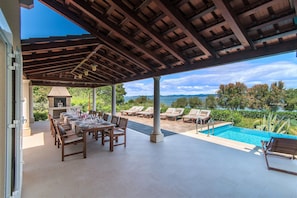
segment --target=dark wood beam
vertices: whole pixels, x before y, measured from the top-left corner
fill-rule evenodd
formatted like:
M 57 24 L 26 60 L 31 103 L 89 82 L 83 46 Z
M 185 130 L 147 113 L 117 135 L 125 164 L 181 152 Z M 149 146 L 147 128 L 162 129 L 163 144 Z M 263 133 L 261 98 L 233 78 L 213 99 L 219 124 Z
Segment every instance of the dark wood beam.
M 33 51 L 35 51 L 42 50 L 42 51 L 51 49 L 52 50 L 56 50 L 72 48 L 81 48 L 93 46 L 97 46 L 100 43 L 98 39 L 93 37 L 92 39 L 87 39 L 72 41 L 68 41 L 58 40 L 52 41 L 45 45 L 44 43 L 36 41 L 36 43 L 30 43 L 30 45 L 23 44 L 23 42 L 28 42 L 30 41 L 23 40 L 22 45 L 22 53 L 25 54 L 30 53 Z
M 246 11 L 245 11 L 238 15 L 238 17 L 248 17 L 253 14 L 255 14 L 261 12 L 269 7 L 270 7 L 277 3 L 277 1 L 273 0 L 270 1 L 264 0 L 264 3 L 263 0 L 262 0 L 260 0 L 255 2 L 255 7 L 252 8 Z M 263 2 L 260 6 L 259 3 L 261 3 L 261 1 Z
M 76 0 L 70 0 L 71 5 L 72 4 L 76 7 L 81 10 L 91 18 L 94 20 L 103 27 L 107 29 L 112 32 L 112 34 L 116 36 L 130 44 L 132 46 L 139 50 L 143 53 L 148 55 L 155 61 L 160 65 L 164 65 L 164 64 L 160 58 L 156 56 L 153 52 L 149 50 L 141 43 L 122 30 L 116 25 L 110 21 L 106 20 L 106 17 L 99 15 L 97 11 L 83 2 Z
M 213 1 L 216 6 L 220 11 L 225 20 L 227 21 L 235 35 L 240 42 L 245 48 L 249 48 L 250 47 L 255 50 L 256 48 L 253 42 L 248 36 L 245 30 L 240 23 L 236 15 L 232 10 L 230 4 L 224 0 L 213 0 Z
M 81 55 L 83 56 L 89 53 L 90 51 L 90 49 L 81 49 L 77 50 L 77 49 L 75 50 L 70 50 L 62 51 L 64 50 L 57 52 L 49 51 L 46 53 L 42 53 L 38 54 L 34 53 L 29 55 L 23 55 L 23 62 L 27 62 L 27 60 L 31 62 L 33 60 L 41 60 L 52 59 L 62 57 L 67 57 L 75 55 Z
M 72 64 L 77 65 L 83 58 L 82 59 L 81 55 L 74 55 L 76 56 L 71 56 L 71 59 L 68 58 L 70 57 L 61 57 L 53 59 L 42 60 L 36 61 L 31 61 L 23 62 L 23 67 L 27 69 L 28 68 L 43 66 L 49 66 L 53 64 L 57 64 L 70 63 L 74 63 Z
M 171 5 L 173 4 L 167 0 L 162 0 L 160 1 L 155 1 L 155 2 L 158 6 L 173 22 L 175 24 L 181 29 L 182 29 L 185 34 L 190 38 L 205 55 L 210 56 L 210 55 L 218 58 L 219 56 L 213 48 L 202 38 L 188 21 L 182 16 L 181 12 Z
M 98 38 L 104 43 L 115 51 L 123 55 L 138 66 L 146 71 L 149 71 L 153 69 L 144 61 L 140 59 L 134 54 L 128 51 L 123 47 L 113 40 L 111 39 L 107 36 L 101 33 L 96 29 L 81 18 L 81 16 L 76 14 L 71 11 L 66 7 L 55 1 L 49 0 L 43 0 L 41 1 L 49 7 L 50 7 L 57 12 L 76 23 L 83 27 L 83 28 L 94 35 Z M 116 48 L 112 47 L 116 45 Z
M 145 33 L 150 36 L 150 37 L 161 45 L 168 51 L 173 55 L 179 60 L 183 62 L 187 62 L 186 61 L 182 56 L 174 47 L 151 28 L 152 27 L 146 26 L 146 23 L 139 18 L 136 14 L 132 13 L 130 9 L 122 2 L 117 0 L 118 1 L 109 0 L 108 2 L 123 14 L 136 25 Z

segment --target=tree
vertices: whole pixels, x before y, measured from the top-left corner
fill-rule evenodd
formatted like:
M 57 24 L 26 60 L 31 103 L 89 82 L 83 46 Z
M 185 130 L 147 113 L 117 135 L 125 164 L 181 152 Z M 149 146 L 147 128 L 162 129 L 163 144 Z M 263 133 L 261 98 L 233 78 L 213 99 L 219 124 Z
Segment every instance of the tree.
M 244 83 L 236 82 L 235 84 L 231 83 L 230 83 L 227 85 L 220 85 L 220 89 L 217 92 L 218 96 L 218 100 L 217 100 L 219 105 L 225 108 L 233 110 L 242 109 L 244 109 L 247 105 L 248 101 L 246 97 L 247 89 L 246 85 Z
M 267 104 L 268 99 L 269 95 L 269 86 L 266 84 L 258 84 L 248 89 L 248 99 L 249 99 L 248 103 L 248 107 L 252 109 L 258 109 L 260 110 L 269 109 L 269 107 Z
M 135 99 L 135 103 L 138 104 L 147 104 L 147 103 L 151 104 L 154 102 L 151 100 L 146 96 L 139 96 L 139 97 Z
M 271 84 L 270 89 L 270 93 L 268 99 L 268 104 L 266 105 L 269 105 L 271 110 L 274 111 L 278 110 L 279 106 L 283 106 L 284 105 L 285 97 L 285 92 L 284 83 L 282 81 L 278 81 Z
M 49 93 L 51 89 L 51 87 L 43 86 L 33 86 L 33 111 L 37 111 L 42 112 L 46 111 L 48 107 L 48 100 L 47 96 Z
M 192 108 L 197 108 L 202 106 L 203 104 L 202 100 L 198 97 L 191 97 L 189 98 L 188 99 L 188 105 Z
M 292 110 L 297 110 L 297 89 L 289 89 L 285 91 L 285 104 L 286 102 L 285 110 L 294 111 Z
M 185 97 L 181 98 L 178 98 L 178 99 L 170 105 L 173 107 L 179 108 L 177 107 L 179 107 L 183 108 L 187 106 L 188 104 L 187 98 Z
M 217 107 L 217 103 L 216 99 L 214 95 L 208 95 L 206 99 L 205 104 L 206 108 L 213 109 L 215 109 Z

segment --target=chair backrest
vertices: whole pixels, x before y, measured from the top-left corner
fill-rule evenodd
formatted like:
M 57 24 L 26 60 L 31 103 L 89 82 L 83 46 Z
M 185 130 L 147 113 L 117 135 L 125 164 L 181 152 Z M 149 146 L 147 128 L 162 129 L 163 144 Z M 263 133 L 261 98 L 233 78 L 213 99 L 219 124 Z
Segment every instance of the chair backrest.
M 118 127 L 124 130 L 126 130 L 128 122 L 128 119 L 126 118 L 120 117 L 119 124 L 119 126 Z
M 89 115 L 96 115 L 98 113 L 96 111 L 90 110 L 89 113 Z
M 174 112 L 175 114 L 182 115 L 184 111 L 184 108 L 176 108 Z
M 142 111 L 144 108 L 144 106 L 137 106 L 139 107 L 135 110 L 138 111 Z
M 116 125 L 117 126 L 119 121 L 119 117 L 114 115 L 112 115 L 111 119 L 111 123 Z
M 100 117 L 101 118 L 103 114 L 103 112 L 99 111 L 97 113 L 98 117 Z
M 199 116 L 208 117 L 210 116 L 211 111 L 209 110 L 201 110 L 199 114 Z
M 108 121 L 108 119 L 109 115 L 105 113 L 103 113 L 103 117 L 102 115 L 103 120 Z
M 154 108 L 153 107 L 149 107 L 144 111 L 149 112 L 153 112 L 154 110 Z
M 131 111 L 136 111 L 138 108 L 138 106 L 133 106 L 128 110 Z
M 198 115 L 200 112 L 200 110 L 198 109 L 191 109 L 189 113 L 189 115 Z
M 55 125 L 54 120 L 53 118 L 50 118 L 50 127 L 52 135 L 57 134 L 57 130 Z
M 168 108 L 165 113 L 174 113 L 175 112 L 175 108 Z

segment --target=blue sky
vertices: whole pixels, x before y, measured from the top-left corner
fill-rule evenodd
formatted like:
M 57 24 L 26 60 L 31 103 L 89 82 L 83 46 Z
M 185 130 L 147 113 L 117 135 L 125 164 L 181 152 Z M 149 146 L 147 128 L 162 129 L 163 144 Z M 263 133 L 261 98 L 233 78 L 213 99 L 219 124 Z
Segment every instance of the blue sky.
M 273 82 L 282 80 L 285 84 L 285 88 L 297 88 L 297 62 L 296 52 L 297 51 L 263 58 L 223 65 L 216 67 L 169 75 L 161 76 L 160 85 L 160 89 L 161 95 L 184 94 L 184 95 L 205 94 L 214 94 L 218 89 L 220 84 L 225 84 L 239 82 L 245 83 L 247 87 L 251 87 L 256 84 L 261 84 L 266 83 L 269 85 Z M 70 21 L 45 6 L 38 1 L 34 0 L 34 8 L 29 10 L 21 8 L 21 35 L 22 39 L 30 38 L 54 36 L 76 35 L 88 33 Z M 153 95 L 153 78 L 131 82 L 123 84 L 128 96 L 147 95 Z

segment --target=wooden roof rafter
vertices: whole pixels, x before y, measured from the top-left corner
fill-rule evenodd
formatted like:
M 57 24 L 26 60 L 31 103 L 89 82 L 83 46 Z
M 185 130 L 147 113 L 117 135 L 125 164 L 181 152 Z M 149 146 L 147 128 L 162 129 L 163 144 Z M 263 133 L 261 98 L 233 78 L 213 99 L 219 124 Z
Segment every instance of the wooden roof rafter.
M 215 0 L 184 0 L 180 1 L 158 0 L 108 0 L 102 1 L 66 0 L 38 0 L 88 31 L 91 35 L 73 35 L 62 37 L 34 38 L 22 40 L 23 68 L 24 77 L 31 80 L 33 85 L 88 87 L 94 87 L 127 82 L 151 77 L 204 68 L 279 53 L 296 50 L 297 26 L 292 19 L 296 16 L 296 0 L 225 0 L 221 1 Z M 84 61 L 94 50 L 99 44 L 103 44 L 101 48 L 94 53 L 88 60 Z M 78 79 L 75 75 L 84 74 L 84 70 L 88 70 L 88 76 Z M 93 64 L 98 65 L 96 71 L 91 70 Z M 73 74 L 69 72 L 82 63 Z
M 228 23 L 230 27 L 240 42 L 245 48 L 250 47 L 255 50 L 256 48 L 252 40 L 250 39 L 249 38 L 247 34 L 237 18 L 236 14 L 232 11 L 230 4 L 226 3 L 225 0 L 213 0 L 213 2 L 220 11 L 226 21 L 228 21 Z
M 150 27 L 145 25 L 145 22 L 140 19 L 137 15 L 132 13 L 126 5 L 121 1 L 117 1 L 109 0 L 108 3 L 109 3 L 117 9 L 121 11 L 125 16 L 139 27 L 145 34 L 149 35 L 152 39 L 156 41 L 161 45 L 168 51 L 171 53 L 178 59 L 184 63 L 187 61 L 182 57 L 182 56 L 170 43 L 166 41 Z

